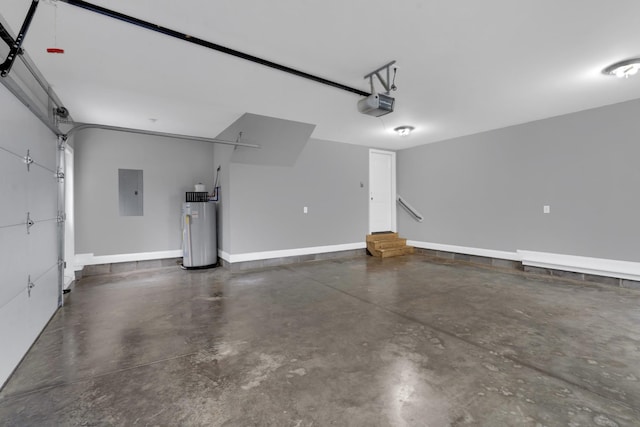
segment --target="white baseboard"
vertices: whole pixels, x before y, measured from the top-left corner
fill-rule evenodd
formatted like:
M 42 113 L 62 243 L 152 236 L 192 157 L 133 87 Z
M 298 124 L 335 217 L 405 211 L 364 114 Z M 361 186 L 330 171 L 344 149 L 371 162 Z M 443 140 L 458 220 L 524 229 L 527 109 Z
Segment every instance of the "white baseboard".
M 408 240 L 406 244 L 419 248 L 508 260 L 519 261 L 528 266 L 566 271 L 640 281 L 640 263 L 634 262 L 541 252 L 518 250 L 514 252 L 460 246 Z M 315 254 L 360 249 L 366 248 L 366 242 L 353 243 L 282 250 L 232 254 L 218 249 L 218 256 L 227 262 L 232 263 Z M 106 264 L 172 258 L 178 258 L 182 256 L 182 250 L 96 256 L 92 253 L 75 255 L 74 262 L 75 271 L 80 270 L 86 265 Z
M 336 245 L 309 247 L 283 250 L 256 252 L 236 254 L 230 254 L 220 250 L 218 252 L 219 256 L 226 261 L 230 263 L 242 262 L 296 256 L 335 252 L 359 249 L 363 249 L 367 246 L 365 242 L 359 242 L 355 243 L 343 244 Z
M 229 262 L 230 256 L 231 255 L 227 252 L 220 249 L 218 249 L 218 257 L 228 262 Z
M 632 280 L 640 282 L 640 263 L 634 262 L 580 256 L 521 250 L 513 252 L 477 248 L 408 240 L 407 244 L 413 247 L 442 251 L 516 261 L 520 261 L 524 265 L 535 267 L 566 271 Z
M 459 246 L 419 241 L 408 240 L 407 245 L 419 248 L 456 253 L 502 259 L 517 261 L 522 260 L 517 252 L 512 252 L 470 247 Z
M 69 287 L 74 280 L 75 278 L 71 276 L 65 275 L 64 274 L 63 288 L 65 289 L 69 288 Z
M 574 272 L 625 279 L 629 280 L 640 281 L 640 263 L 634 262 L 569 255 L 530 251 L 522 250 L 518 250 L 523 265 Z
M 96 256 L 92 253 L 80 254 L 76 254 L 74 258 L 74 267 L 76 271 L 81 270 L 85 265 L 108 264 L 127 262 L 151 260 L 159 259 L 176 258 L 182 257 L 183 253 L 179 248 L 178 250 L 174 250 L 150 252 L 126 254 L 121 254 Z
M 291 249 L 237 254 L 230 254 L 222 250 L 218 249 L 218 256 L 224 260 L 231 263 L 269 259 L 323 253 L 343 251 L 357 249 L 362 249 L 366 247 L 366 243 L 362 242 L 355 243 Z M 92 253 L 80 254 L 76 254 L 74 258 L 75 270 L 81 270 L 86 265 L 107 264 L 158 259 L 173 258 L 177 258 L 182 256 L 182 250 L 173 250 L 171 251 L 163 251 L 140 253 L 96 256 Z

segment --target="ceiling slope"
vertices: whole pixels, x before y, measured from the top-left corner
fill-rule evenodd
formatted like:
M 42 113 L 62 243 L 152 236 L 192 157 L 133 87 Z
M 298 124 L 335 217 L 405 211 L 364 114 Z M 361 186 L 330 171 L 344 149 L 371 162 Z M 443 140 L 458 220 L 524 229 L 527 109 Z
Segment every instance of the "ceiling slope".
M 218 136 L 219 139 L 255 144 L 261 148 L 235 147 L 231 157 L 231 162 L 259 165 L 278 166 L 293 166 L 309 139 L 316 125 L 246 113 L 237 120 Z

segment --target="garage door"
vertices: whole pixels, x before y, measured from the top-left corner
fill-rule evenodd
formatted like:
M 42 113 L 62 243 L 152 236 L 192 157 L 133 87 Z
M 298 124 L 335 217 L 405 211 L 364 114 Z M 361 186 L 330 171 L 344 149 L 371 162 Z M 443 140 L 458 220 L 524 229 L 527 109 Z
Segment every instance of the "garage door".
M 0 386 L 4 383 L 57 309 L 59 300 L 58 277 L 58 194 L 57 157 L 58 153 L 56 136 L 4 87 L 0 87 L 0 296 Z

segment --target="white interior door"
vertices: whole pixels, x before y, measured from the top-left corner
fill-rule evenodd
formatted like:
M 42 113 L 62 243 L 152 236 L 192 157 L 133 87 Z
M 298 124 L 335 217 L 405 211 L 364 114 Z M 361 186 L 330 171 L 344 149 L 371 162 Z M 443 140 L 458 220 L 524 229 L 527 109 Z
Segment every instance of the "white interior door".
M 396 192 L 396 185 L 395 178 L 396 174 L 395 165 L 395 152 L 370 149 L 369 174 L 370 193 L 369 198 L 369 232 L 396 231 L 396 210 L 395 206 Z
M 64 289 L 68 288 L 75 277 L 75 269 L 74 260 L 75 254 L 74 235 L 74 193 L 73 189 L 74 185 L 74 159 L 73 148 L 67 144 L 65 148 L 65 212 L 66 216 L 65 225 L 65 250 L 64 259 L 66 263 L 64 271 Z

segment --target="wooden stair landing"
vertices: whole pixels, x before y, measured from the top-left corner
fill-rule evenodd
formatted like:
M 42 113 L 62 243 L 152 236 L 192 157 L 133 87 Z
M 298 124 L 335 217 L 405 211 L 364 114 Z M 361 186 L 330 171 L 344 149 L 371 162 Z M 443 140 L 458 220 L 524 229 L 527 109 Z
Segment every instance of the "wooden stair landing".
M 393 233 L 384 233 L 370 234 L 366 236 L 367 250 L 373 256 L 384 258 L 406 255 L 407 254 L 413 254 L 415 250 L 414 247 L 408 246 L 406 244 L 406 239 L 398 237 L 398 233 Z

